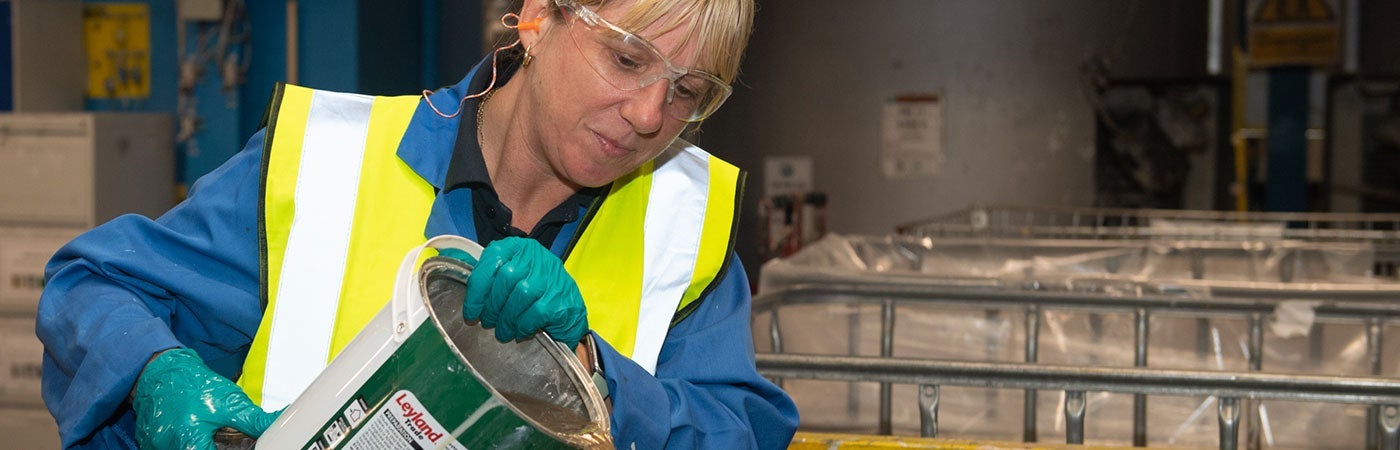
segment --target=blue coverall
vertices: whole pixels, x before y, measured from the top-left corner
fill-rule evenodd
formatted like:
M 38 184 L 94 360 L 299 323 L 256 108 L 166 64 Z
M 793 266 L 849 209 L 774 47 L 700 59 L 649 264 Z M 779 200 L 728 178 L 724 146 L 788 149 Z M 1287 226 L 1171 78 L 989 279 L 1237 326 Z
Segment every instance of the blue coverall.
M 236 380 L 262 315 L 259 278 L 258 222 L 264 131 L 259 131 L 225 164 L 196 182 L 187 199 L 156 220 L 136 215 L 121 216 L 78 237 L 58 251 L 45 270 L 49 280 L 38 309 L 36 331 L 45 346 L 42 380 L 44 401 L 57 420 L 64 448 L 134 448 L 134 414 L 127 399 L 138 376 L 153 353 L 178 346 L 197 351 L 212 370 Z M 756 372 L 753 362 L 748 281 L 738 260 L 731 254 L 731 263 L 694 313 L 671 329 L 660 352 L 655 377 L 605 344 L 599 346 L 613 407 L 612 426 L 618 448 L 779 448 L 787 445 L 797 425 L 797 410 L 788 396 Z M 460 123 L 465 133 L 475 133 L 473 118 L 473 101 L 468 110 L 452 121 L 441 118 L 420 102 L 397 155 L 439 190 L 424 235 L 456 234 L 476 240 L 471 188 L 441 189 Z M 448 112 L 468 92 L 477 93 L 490 76 L 489 57 L 456 85 L 431 95 L 433 103 Z M 549 247 L 559 256 L 578 229 L 577 220 L 564 226 Z

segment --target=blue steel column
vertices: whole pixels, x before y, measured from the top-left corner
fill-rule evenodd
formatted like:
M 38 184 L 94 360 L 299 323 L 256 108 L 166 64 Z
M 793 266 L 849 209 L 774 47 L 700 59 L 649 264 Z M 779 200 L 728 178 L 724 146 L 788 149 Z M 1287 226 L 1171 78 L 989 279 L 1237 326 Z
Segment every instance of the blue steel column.
M 287 82 L 287 6 L 284 0 L 275 2 L 257 1 L 246 2 L 250 25 L 255 32 L 250 36 L 252 49 L 249 56 L 252 60 L 248 68 L 246 83 L 241 89 L 241 107 L 237 136 L 240 140 L 229 143 L 235 151 L 242 148 L 242 142 L 259 129 L 276 82 Z
M 1307 67 L 1282 67 L 1269 69 L 1268 128 L 1268 148 L 1266 198 L 1267 211 L 1307 211 L 1306 150 L 1306 132 L 1308 124 L 1309 89 L 1309 77 L 1311 69 Z
M 360 2 L 347 2 L 339 0 L 300 0 L 298 4 L 299 84 L 312 88 L 345 92 L 359 92 L 361 83 L 360 72 L 359 24 Z
M 441 6 L 439 0 L 423 0 L 421 18 L 421 39 L 422 43 L 421 76 L 420 86 L 426 89 L 436 89 L 440 84 L 438 73 L 439 42 L 439 16 L 441 12 Z
M 12 4 L 8 1 L 0 1 L 0 111 L 13 111 L 14 90 L 13 79 L 13 52 L 11 10 Z

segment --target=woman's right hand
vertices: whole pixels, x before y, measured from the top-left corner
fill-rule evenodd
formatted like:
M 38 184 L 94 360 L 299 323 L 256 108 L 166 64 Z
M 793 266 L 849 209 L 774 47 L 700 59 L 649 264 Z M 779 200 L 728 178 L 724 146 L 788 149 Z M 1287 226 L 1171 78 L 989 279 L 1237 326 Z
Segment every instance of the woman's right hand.
M 552 338 L 573 349 L 588 331 L 586 306 L 575 281 L 566 271 L 561 260 L 532 238 L 508 237 L 490 243 L 484 249 L 467 283 L 463 311 L 464 320 L 481 322 L 482 326 L 495 329 L 495 336 L 502 342 L 526 338 L 541 330 L 548 332 Z

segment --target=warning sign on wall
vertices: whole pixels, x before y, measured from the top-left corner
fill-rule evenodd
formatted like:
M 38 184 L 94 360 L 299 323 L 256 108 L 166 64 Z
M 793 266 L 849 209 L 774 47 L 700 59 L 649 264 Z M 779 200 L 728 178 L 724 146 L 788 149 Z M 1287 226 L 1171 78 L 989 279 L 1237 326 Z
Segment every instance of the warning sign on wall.
M 98 3 L 84 5 L 84 40 L 88 58 L 88 97 L 96 99 L 136 99 L 147 98 L 150 94 L 151 50 L 149 5 L 145 3 Z
M 900 96 L 885 103 L 882 117 L 881 150 L 881 165 L 883 174 L 888 179 L 907 179 L 932 177 L 939 174 L 944 162 L 944 154 L 942 145 L 943 133 L 943 121 L 940 97 L 936 94 L 910 94 Z
M 1252 0 L 1248 9 L 1249 29 L 1248 49 L 1251 65 L 1258 66 L 1303 65 L 1326 66 L 1337 64 L 1342 47 L 1341 13 L 1340 0 Z

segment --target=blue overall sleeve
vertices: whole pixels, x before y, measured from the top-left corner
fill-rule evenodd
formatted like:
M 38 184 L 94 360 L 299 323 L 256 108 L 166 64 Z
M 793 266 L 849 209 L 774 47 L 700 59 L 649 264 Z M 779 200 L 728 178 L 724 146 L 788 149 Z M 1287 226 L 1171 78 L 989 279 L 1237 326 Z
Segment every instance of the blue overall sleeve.
M 153 354 L 169 348 L 184 347 L 196 350 L 209 367 L 225 377 L 236 378 L 261 317 L 257 213 L 259 204 L 263 132 L 259 132 L 228 162 L 196 183 L 187 199 L 156 220 L 136 215 L 122 216 L 88 231 L 61 248 L 46 266 L 47 286 L 42 294 L 36 318 L 36 333 L 45 346 L 41 388 L 46 405 L 58 422 L 63 448 L 136 448 L 133 431 L 134 416 L 128 398 L 137 377 Z
M 743 449 L 748 448 L 768 449 L 787 448 L 798 424 L 798 412 L 789 396 L 756 372 L 750 325 L 750 297 L 747 278 L 736 256 L 718 284 L 701 302 L 697 310 L 670 330 L 660 351 L 655 376 L 620 354 L 595 334 L 613 405 L 612 428 L 617 448 Z

